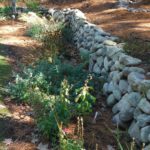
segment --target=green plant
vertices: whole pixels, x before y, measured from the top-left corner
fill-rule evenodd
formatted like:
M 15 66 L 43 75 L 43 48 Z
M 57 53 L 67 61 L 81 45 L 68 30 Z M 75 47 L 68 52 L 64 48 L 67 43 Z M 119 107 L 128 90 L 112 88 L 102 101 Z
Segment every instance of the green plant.
M 33 25 L 30 27 L 28 29 L 26 34 L 29 36 L 30 36 L 38 40 L 42 39 L 43 35 L 42 34 L 44 31 L 44 27 L 40 25 L 36 24 L 34 25 Z
M 12 13 L 12 7 L 8 6 L 4 7 L 1 7 L 0 10 L 0 17 L 7 17 L 11 15 Z
M 31 11 L 38 11 L 39 6 L 39 2 L 36 0 L 27 0 L 25 1 L 27 8 Z
M 22 75 L 15 75 L 15 82 L 10 84 L 9 89 L 10 94 L 17 100 L 20 100 L 31 104 L 36 114 L 37 122 L 39 128 L 45 136 L 49 137 L 53 136 L 57 136 L 58 130 L 57 123 L 55 117 L 57 114 L 57 120 L 65 125 L 67 125 L 70 119 L 75 116 L 87 114 L 87 113 L 92 111 L 92 105 L 95 101 L 94 95 L 93 97 L 91 93 L 92 88 L 90 86 L 91 78 L 88 78 L 88 73 L 83 69 L 83 65 L 75 66 L 68 64 L 63 63 L 59 60 L 52 61 L 54 62 L 43 61 L 36 64 L 32 67 L 30 67 L 24 70 Z

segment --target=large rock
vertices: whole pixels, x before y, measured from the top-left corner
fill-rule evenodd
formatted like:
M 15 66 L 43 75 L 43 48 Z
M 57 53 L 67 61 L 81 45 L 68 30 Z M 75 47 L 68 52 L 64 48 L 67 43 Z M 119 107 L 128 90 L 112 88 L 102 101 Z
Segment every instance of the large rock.
M 147 127 L 143 127 L 141 130 L 141 141 L 145 143 L 150 142 L 149 135 L 150 137 L 150 126 L 146 126 Z
M 141 97 L 141 95 L 137 92 L 132 92 L 128 94 L 127 97 L 124 98 L 124 100 L 128 101 L 128 102 L 132 107 L 136 107 L 140 101 Z
M 135 138 L 136 142 L 139 142 L 141 140 L 140 129 L 138 125 L 135 121 L 133 121 L 128 130 L 128 134 L 129 132 L 130 137 Z
M 114 117 L 113 115 L 112 122 L 120 127 L 124 128 L 128 127 L 126 126 L 128 125 L 119 118 L 119 114 L 116 114 Z
M 109 58 L 111 58 L 116 54 L 122 51 L 124 51 L 116 46 L 106 46 L 106 53 Z M 119 58 L 119 57 L 118 56 L 118 58 Z
M 150 102 L 148 102 L 146 98 L 142 98 L 139 103 L 138 105 L 138 109 L 139 108 L 145 113 L 150 115 Z
M 132 72 L 136 72 L 144 74 L 145 72 L 145 70 L 141 68 L 137 67 L 125 67 L 123 70 L 123 74 L 124 76 L 128 76 L 128 74 L 130 74 Z
M 106 95 L 108 92 L 108 83 L 105 83 L 103 86 L 103 93 Z
M 150 99 L 150 89 L 149 89 L 146 94 L 146 95 L 149 101 Z
M 115 99 L 119 101 L 121 98 L 121 91 L 120 90 L 116 88 L 117 89 L 113 89 L 113 94 Z
M 150 80 L 142 80 L 140 83 L 139 88 L 138 86 L 139 91 L 145 94 L 150 88 Z
M 143 114 L 143 113 L 137 106 L 136 109 L 134 111 L 134 119 L 137 120 L 138 116 Z
M 113 106 L 112 111 L 115 115 L 116 113 L 122 111 L 120 112 L 125 112 L 129 110 L 131 107 L 131 106 L 128 102 L 123 99 L 121 99 L 118 103 Z
M 99 67 L 102 67 L 104 60 L 102 56 L 97 58 L 97 63 Z
M 123 94 L 127 92 L 128 86 L 128 82 L 125 80 L 120 80 L 119 84 L 119 88 L 121 92 L 122 94 L 123 92 Z
M 81 58 L 85 60 L 88 60 L 89 58 L 90 51 L 86 49 L 82 48 L 79 49 Z
M 111 81 L 108 85 L 108 92 L 113 92 L 113 90 L 117 88 L 118 89 L 119 88 L 117 84 L 115 82 Z
M 109 68 L 109 62 L 107 57 L 105 57 L 104 60 L 104 67 L 107 72 Z
M 101 48 L 97 50 L 96 53 L 97 56 L 102 56 L 100 55 L 104 56 L 105 54 L 105 53 L 104 49 Z
M 117 101 L 114 96 L 113 94 L 112 94 L 108 96 L 106 101 L 108 106 L 113 106 Z
M 119 117 L 122 121 L 127 122 L 133 119 L 133 113 L 135 109 L 136 108 L 131 107 L 129 110 L 121 111 L 119 113 Z
M 112 81 L 118 83 L 121 77 L 121 72 L 117 71 L 113 71 L 109 73 L 109 80 L 114 80 Z
M 120 56 L 119 61 L 121 64 L 128 65 L 137 65 L 141 63 L 141 60 L 136 58 L 134 58 L 130 56 L 124 54 Z
M 142 80 L 146 79 L 145 78 L 144 74 L 143 74 L 136 72 L 131 72 L 128 76 L 128 82 L 136 91 L 138 88 L 139 84 L 141 84 Z
M 143 149 L 146 150 L 150 150 L 150 144 L 148 145 Z
M 149 123 L 150 125 L 150 115 L 142 114 L 140 115 L 138 115 L 137 118 L 137 123 L 139 126 L 140 127 L 144 127 L 148 125 Z
M 99 66 L 96 62 L 93 68 L 93 72 L 96 74 L 100 74 L 101 72 L 101 71 Z

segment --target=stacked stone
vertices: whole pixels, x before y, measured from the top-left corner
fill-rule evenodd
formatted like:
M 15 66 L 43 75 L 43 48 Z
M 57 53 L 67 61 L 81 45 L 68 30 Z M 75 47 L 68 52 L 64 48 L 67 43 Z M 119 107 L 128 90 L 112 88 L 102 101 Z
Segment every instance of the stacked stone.
M 130 127 L 128 131 L 130 136 L 135 139 L 138 143 L 146 143 L 147 145 L 146 150 L 150 147 L 150 85 L 150 80 L 146 80 L 145 70 L 137 66 L 141 63 L 141 59 L 134 58 L 124 53 L 122 46 L 113 41 L 117 38 L 112 36 L 108 33 L 97 27 L 93 24 L 89 23 L 86 18 L 82 12 L 76 9 L 54 10 L 54 9 L 49 11 L 49 12 L 55 20 L 62 21 L 70 25 L 72 29 L 73 33 L 73 41 L 79 52 L 89 56 L 89 71 L 96 74 L 100 77 L 106 79 L 106 81 L 103 87 L 103 91 L 107 98 L 107 102 L 108 106 L 112 107 L 112 111 L 114 115 L 112 119 L 113 122 L 124 128 Z

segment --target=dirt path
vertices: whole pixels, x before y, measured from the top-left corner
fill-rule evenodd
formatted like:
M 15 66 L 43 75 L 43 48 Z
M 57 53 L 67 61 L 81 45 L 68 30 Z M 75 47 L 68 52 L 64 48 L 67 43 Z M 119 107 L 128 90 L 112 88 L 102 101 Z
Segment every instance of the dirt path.
M 34 123 L 33 114 L 32 110 L 28 105 L 18 104 L 12 101 L 11 100 L 10 98 L 6 96 L 7 97 L 1 97 L 0 108 L 0 150 L 6 150 L 4 149 L 13 150 L 32 150 L 36 149 L 36 145 L 31 142 L 34 138 L 34 133 L 36 129 Z M 10 80 L 10 75 L 11 71 L 10 67 L 14 71 L 18 70 L 20 62 L 21 63 L 25 64 L 30 64 L 38 58 L 39 54 L 39 52 L 37 52 L 37 48 L 39 48 L 40 44 L 39 44 L 34 40 L 30 38 L 25 35 L 26 26 L 25 23 L 18 22 L 14 21 L 3 21 L 5 22 L 0 22 L 0 65 L 1 69 L 0 74 L 0 84 L 3 89 L 5 85 L 2 81 Z

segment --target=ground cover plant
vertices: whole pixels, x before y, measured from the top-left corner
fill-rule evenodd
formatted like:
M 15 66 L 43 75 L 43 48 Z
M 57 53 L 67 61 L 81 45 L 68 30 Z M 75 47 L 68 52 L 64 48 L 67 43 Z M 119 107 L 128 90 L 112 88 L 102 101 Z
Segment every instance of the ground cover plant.
M 63 125 L 67 125 L 71 118 L 78 116 L 87 114 L 87 113 L 92 111 L 92 106 L 95 102 L 95 97 L 91 93 L 92 88 L 90 85 L 90 80 L 86 71 L 82 67 L 82 65 L 76 66 L 76 67 L 69 64 L 64 64 L 57 60 L 55 62 L 51 63 L 47 61 L 43 61 L 37 64 L 33 67 L 28 68 L 23 71 L 22 75 L 16 75 L 15 82 L 10 85 L 9 91 L 14 99 L 26 102 L 32 105 L 36 114 L 37 124 L 39 128 L 46 137 L 57 137 L 59 129 L 57 123 L 63 123 Z

